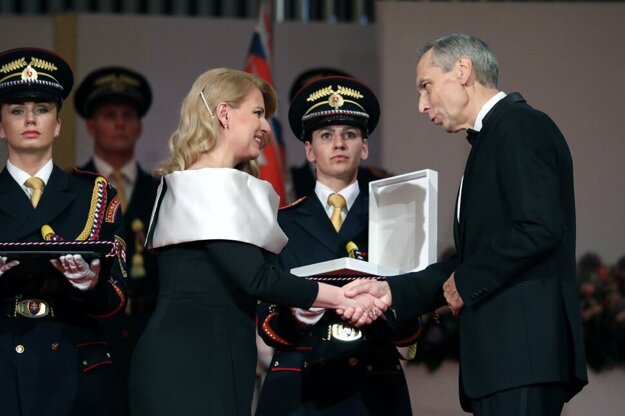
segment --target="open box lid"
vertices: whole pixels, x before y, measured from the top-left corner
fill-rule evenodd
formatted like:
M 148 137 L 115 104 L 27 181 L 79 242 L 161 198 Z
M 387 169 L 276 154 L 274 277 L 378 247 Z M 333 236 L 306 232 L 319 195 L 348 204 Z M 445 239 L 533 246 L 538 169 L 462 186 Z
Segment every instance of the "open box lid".
M 436 261 L 437 233 L 437 212 L 438 174 L 435 170 L 427 169 L 373 181 L 369 185 L 369 217 L 368 262 L 347 257 L 322 262 L 291 269 L 291 273 L 300 276 L 324 276 L 347 281 L 356 277 L 379 276 L 389 276 L 422 269 Z
M 368 259 L 371 263 L 384 265 L 398 270 L 402 273 L 421 270 L 436 261 L 437 235 L 438 172 L 426 169 L 369 182 L 369 216 Z

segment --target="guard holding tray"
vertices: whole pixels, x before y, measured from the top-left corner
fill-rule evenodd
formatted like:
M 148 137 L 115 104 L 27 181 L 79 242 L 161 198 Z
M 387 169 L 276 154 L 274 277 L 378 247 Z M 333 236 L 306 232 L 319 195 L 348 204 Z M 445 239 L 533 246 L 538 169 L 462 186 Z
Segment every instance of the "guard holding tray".
M 414 345 L 420 328 L 419 321 L 396 322 L 392 312 L 387 312 L 384 319 L 378 319 L 369 327 L 355 328 L 342 321 L 334 312 L 316 308 L 307 310 L 264 304 L 258 306 L 258 332 L 268 344 L 276 349 L 262 388 L 256 415 L 411 415 L 409 395 L 396 346 Z M 380 109 L 377 98 L 367 86 L 352 78 L 333 76 L 313 81 L 298 92 L 290 103 L 289 120 L 292 131 L 304 144 L 307 160 L 316 166 L 316 184 L 314 193 L 281 210 L 278 215 L 278 222 L 290 240 L 276 260 L 285 270 L 347 256 L 352 252 L 366 253 L 368 240 L 368 191 L 359 189 L 357 174 L 360 162 L 368 158 L 368 139 L 378 123 Z
M 120 404 L 107 346 L 100 333 L 98 320 L 112 316 L 123 310 L 125 302 L 125 284 L 122 277 L 123 252 L 121 212 L 117 195 L 104 178 L 88 173 L 68 175 L 52 162 L 52 149 L 61 132 L 60 110 L 73 85 L 72 71 L 63 59 L 50 51 L 34 48 L 19 48 L 0 53 L 0 140 L 6 141 L 8 153 L 7 165 L 0 173 L 0 376 L 0 415 L 120 415 Z

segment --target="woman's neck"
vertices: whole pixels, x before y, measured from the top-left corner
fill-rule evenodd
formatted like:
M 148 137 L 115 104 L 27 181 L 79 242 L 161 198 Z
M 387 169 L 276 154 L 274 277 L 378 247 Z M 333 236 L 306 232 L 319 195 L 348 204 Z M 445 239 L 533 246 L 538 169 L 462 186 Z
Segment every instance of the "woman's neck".
M 37 153 L 17 153 L 9 151 L 8 159 L 11 163 L 17 167 L 30 174 L 30 175 L 34 175 L 38 172 L 45 166 L 48 161 L 52 159 L 52 155 L 51 151 L 43 154 Z
M 219 148 L 215 148 L 209 152 L 202 153 L 199 157 L 194 163 L 187 167 L 187 169 L 215 168 L 233 168 L 237 165 L 231 159 L 227 153 L 223 151 Z

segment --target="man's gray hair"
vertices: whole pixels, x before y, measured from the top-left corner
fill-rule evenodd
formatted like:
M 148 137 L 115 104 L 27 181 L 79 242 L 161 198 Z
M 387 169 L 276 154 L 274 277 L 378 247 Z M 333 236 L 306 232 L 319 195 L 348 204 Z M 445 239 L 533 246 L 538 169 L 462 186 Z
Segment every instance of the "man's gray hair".
M 454 33 L 443 36 L 428 43 L 418 50 L 417 55 L 417 62 L 430 50 L 432 50 L 432 63 L 440 68 L 445 72 L 450 71 L 459 58 L 465 56 L 471 59 L 476 75 L 477 80 L 485 86 L 497 88 L 498 82 L 498 62 L 493 52 L 485 42 L 475 37 L 460 33 Z

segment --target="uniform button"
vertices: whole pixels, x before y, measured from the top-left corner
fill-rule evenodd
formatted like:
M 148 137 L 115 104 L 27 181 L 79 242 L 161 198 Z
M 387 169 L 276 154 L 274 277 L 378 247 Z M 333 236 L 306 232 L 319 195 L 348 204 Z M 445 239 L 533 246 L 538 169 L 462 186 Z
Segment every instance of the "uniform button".
M 396 370 L 399 370 L 397 371 L 401 370 L 401 365 L 397 364 L 399 365 L 396 365 Z
M 273 367 L 277 367 L 279 364 L 278 360 L 277 362 L 276 360 L 273 365 L 275 366 Z
M 53 342 L 51 345 L 51 350 L 54 351 L 58 350 L 59 348 L 59 343 L 57 342 Z
M 367 368 L 367 371 L 371 372 L 373 369 L 372 365 L 367 365 L 366 370 Z
M 88 363 L 87 360 L 83 360 L 82 363 L 85 367 Z
M 110 353 L 106 353 L 106 357 L 110 359 L 111 358 Z
M 18 354 L 22 354 L 25 350 L 25 347 L 24 346 L 20 344 L 15 347 L 15 349 Z
M 350 357 L 348 361 L 349 365 L 352 366 L 356 366 L 358 363 L 358 359 L 354 357 Z
M 308 368 L 309 364 L 306 362 L 304 362 L 303 365 L 304 368 Z

